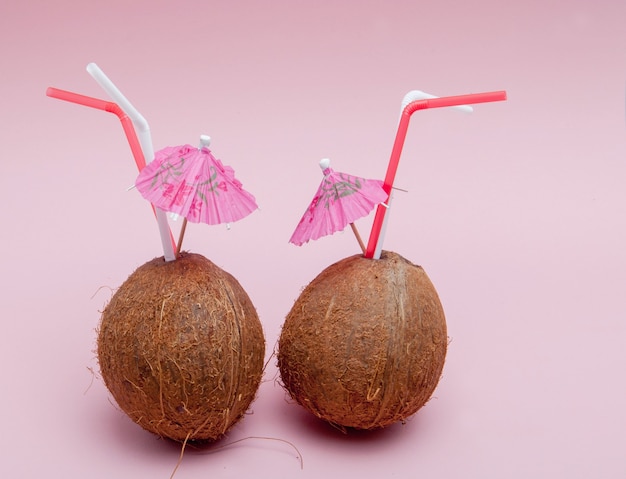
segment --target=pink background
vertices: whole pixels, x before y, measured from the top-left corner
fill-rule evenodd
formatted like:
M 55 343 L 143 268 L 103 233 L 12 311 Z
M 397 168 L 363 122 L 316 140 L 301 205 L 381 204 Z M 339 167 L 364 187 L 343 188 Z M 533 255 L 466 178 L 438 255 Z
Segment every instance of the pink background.
M 170 477 L 180 449 L 143 431 L 118 411 L 99 377 L 94 349 L 99 313 L 116 287 L 139 265 L 161 254 L 157 230 L 148 205 L 136 191 L 126 192 L 137 172 L 118 120 L 112 115 L 45 97 L 48 85 L 106 99 L 84 66 L 95 61 L 149 120 L 155 147 L 196 142 L 202 132 L 213 136 L 212 152 L 232 167 L 263 209 L 231 227 L 189 226 L 184 246 L 204 255 L 238 278 L 255 304 L 265 330 L 269 358 L 286 315 L 302 287 L 333 262 L 359 251 L 349 230 L 297 248 L 287 241 L 320 181 L 319 159 L 328 156 L 337 170 L 382 179 L 394 138 L 401 98 L 408 90 L 419 89 L 443 96 L 506 89 L 509 101 L 477 106 L 472 116 L 438 109 L 414 114 L 395 185 L 409 192 L 397 194 L 384 246 L 423 266 L 438 290 L 446 312 L 451 343 L 443 377 L 432 401 L 407 423 L 374 433 L 345 436 L 319 422 L 286 399 L 272 358 L 251 412 L 217 447 L 247 436 L 267 436 L 293 442 L 305 458 L 302 471 L 293 449 L 281 442 L 251 439 L 206 455 L 188 450 L 176 478 L 216 477 L 297 478 L 343 477 L 514 478 L 626 478 L 626 347 L 626 121 L 626 2 L 604 0 L 502 2 L 493 0 L 421 2 L 413 1 L 121 1 L 27 1 L 3 5 L 0 16 L 2 174 L 0 188 L 4 206 L 0 355 L 2 386 L 0 405 L 2 472 L 9 477 Z M 357 224 L 365 237 L 372 221 L 370 216 Z

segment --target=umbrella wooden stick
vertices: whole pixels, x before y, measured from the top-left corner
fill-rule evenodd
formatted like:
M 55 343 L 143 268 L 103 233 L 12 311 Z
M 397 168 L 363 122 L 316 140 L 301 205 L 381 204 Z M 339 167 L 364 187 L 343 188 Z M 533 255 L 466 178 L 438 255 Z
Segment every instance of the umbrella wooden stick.
M 178 243 L 176 251 L 176 257 L 180 256 L 181 248 L 186 228 L 187 222 L 187 218 L 184 218 L 183 223 L 180 230 Z
M 351 228 L 364 255 L 365 255 L 366 252 L 366 248 L 364 243 L 354 223 L 350 223 Z

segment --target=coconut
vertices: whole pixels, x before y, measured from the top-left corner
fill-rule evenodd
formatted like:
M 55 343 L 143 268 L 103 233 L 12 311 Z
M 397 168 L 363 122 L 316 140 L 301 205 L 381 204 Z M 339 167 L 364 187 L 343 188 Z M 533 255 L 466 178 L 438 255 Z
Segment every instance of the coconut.
M 379 260 L 368 259 L 360 255 L 348 257 L 326 268 L 303 290 L 285 319 L 279 339 L 277 357 L 282 383 L 293 399 L 316 416 L 344 430 L 350 428 L 367 430 L 385 427 L 399 421 L 403 421 L 416 412 L 428 401 L 435 389 L 442 373 L 447 347 L 447 331 L 444 313 L 437 292 L 422 267 L 415 265 L 396 253 L 384 251 Z
M 165 262 L 163 257 L 153 259 L 135 270 L 115 293 L 102 313 L 97 342 L 97 354 L 103 380 L 119 407 L 137 424 L 156 435 L 178 441 L 211 441 L 220 437 L 242 417 L 255 397 L 262 376 L 265 350 L 265 342 L 261 324 L 250 298 L 236 279 L 200 254 L 182 253 L 175 261 Z

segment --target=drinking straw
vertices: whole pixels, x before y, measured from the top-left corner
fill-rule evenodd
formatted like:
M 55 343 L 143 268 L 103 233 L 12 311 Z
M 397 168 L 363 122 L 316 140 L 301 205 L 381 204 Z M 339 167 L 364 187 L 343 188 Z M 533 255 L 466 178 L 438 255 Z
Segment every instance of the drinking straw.
M 412 102 L 418 100 L 438 98 L 437 96 L 418 90 L 412 90 L 407 93 L 402 100 L 400 112 L 401 116 L 405 107 Z M 468 105 L 455 105 L 448 107 L 466 113 L 473 113 L 473 108 Z M 390 213 L 388 210 L 383 219 L 380 235 L 384 237 L 386 232 L 387 226 L 390 217 Z M 389 211 L 394 196 L 393 188 L 387 200 L 384 204 Z M 382 241 L 380 241 L 374 253 L 374 258 L 379 258 L 382 250 Z M 363 253 L 366 254 L 366 248 L 363 246 Z
M 89 63 L 86 68 L 88 72 L 111 98 L 113 99 L 130 118 L 134 125 L 147 163 L 151 162 L 154 158 L 154 151 L 149 124 L 145 118 L 131 103 L 122 93 L 118 88 L 95 63 Z
M 402 101 L 401 109 L 401 113 L 408 104 L 414 101 L 418 100 L 440 98 L 436 96 L 425 92 L 420 90 L 412 90 L 407 93 L 404 97 Z M 469 105 L 453 105 L 449 107 L 462 112 L 469 113 L 473 113 L 473 108 Z
M 146 164 L 144 154 L 130 118 L 124 112 L 116 103 L 103 100 L 51 87 L 46 90 L 47 96 L 86 106 L 115 114 L 120 120 L 136 164 L 140 172 Z M 164 248 L 164 254 L 168 254 L 167 244 L 173 256 L 174 240 L 168 225 L 167 232 L 170 241 L 163 242 Z M 158 220 L 158 211 L 163 211 L 152 206 L 154 212 Z
M 115 114 L 120 120 L 138 168 L 140 171 L 146 164 L 145 159 L 137 136 L 134 130 L 133 125 L 130 119 L 116 103 L 95 98 L 60 89 L 49 87 L 46 91 L 47 96 L 86 106 Z
M 506 100 L 506 91 L 501 91 L 488 92 L 455 96 L 426 98 L 412 101 L 403 108 L 397 132 L 383 185 L 383 189 L 390 195 L 397 170 L 401 153 L 407 133 L 410 118 L 415 111 L 431 108 L 447 107 Z M 388 208 L 388 204 L 379 204 L 377 208 L 368 243 L 365 254 L 366 258 L 379 259 L 382 251 L 382 245 L 384 238 L 383 226 Z
M 122 93 L 117 87 L 95 63 L 89 63 L 86 68 L 88 72 L 111 98 L 115 101 L 131 120 L 137 131 L 137 134 L 143 153 L 146 162 L 151 162 L 154 158 L 154 150 L 149 127 L 148 122 Z M 171 234 L 167 220 L 166 213 L 161 209 L 156 207 L 155 212 L 164 253 L 164 257 L 167 262 L 176 259 L 176 255 L 174 251 L 175 246 L 172 245 Z

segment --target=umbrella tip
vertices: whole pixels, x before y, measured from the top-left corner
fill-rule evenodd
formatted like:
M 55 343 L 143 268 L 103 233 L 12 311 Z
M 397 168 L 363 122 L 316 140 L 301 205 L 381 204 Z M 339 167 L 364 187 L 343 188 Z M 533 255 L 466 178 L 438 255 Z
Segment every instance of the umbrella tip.
M 203 134 L 201 135 L 200 136 L 200 148 L 209 146 L 211 141 L 211 137 L 207 135 Z
M 322 170 L 329 168 L 330 164 L 330 159 L 328 158 L 324 158 L 320 160 L 319 165 Z

